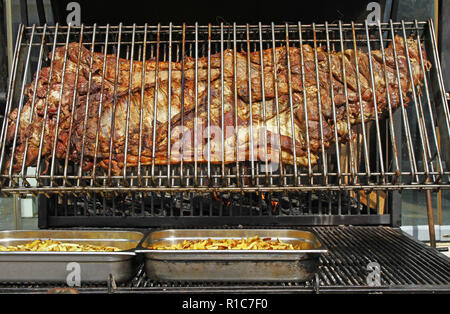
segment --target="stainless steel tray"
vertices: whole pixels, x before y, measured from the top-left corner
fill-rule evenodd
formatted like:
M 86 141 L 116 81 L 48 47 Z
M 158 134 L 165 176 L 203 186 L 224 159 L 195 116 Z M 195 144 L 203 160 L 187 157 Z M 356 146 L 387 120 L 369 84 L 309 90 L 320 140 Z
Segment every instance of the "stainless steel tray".
M 0 231 L 0 245 L 6 246 L 22 244 L 39 239 L 51 239 L 63 242 L 80 243 L 87 243 L 97 245 L 118 247 L 122 251 L 112 252 L 36 252 L 26 251 L 0 252 L 0 282 L 51 282 L 78 283 L 106 282 L 111 274 L 116 282 L 123 282 L 129 279 L 136 273 L 136 254 L 134 250 L 144 236 L 142 232 L 118 231 L 66 230 L 15 230 L 13 231 Z
M 171 229 L 159 231 L 150 232 L 135 252 L 144 254 L 145 260 L 145 270 L 148 277 L 154 280 L 167 281 L 304 281 L 311 279 L 318 270 L 319 255 L 328 252 L 312 232 L 286 229 Z M 174 243 L 185 240 L 216 239 L 252 237 L 256 235 L 262 238 L 277 238 L 284 242 L 295 243 L 302 243 L 307 248 L 303 250 L 213 250 L 152 250 L 147 248 L 153 244 L 165 244 Z

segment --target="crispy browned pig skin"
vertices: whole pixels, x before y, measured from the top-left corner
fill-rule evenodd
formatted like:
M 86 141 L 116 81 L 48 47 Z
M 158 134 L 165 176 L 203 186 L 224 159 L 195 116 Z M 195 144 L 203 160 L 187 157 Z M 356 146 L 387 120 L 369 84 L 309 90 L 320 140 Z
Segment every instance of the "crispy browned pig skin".
M 35 165 L 39 155 L 39 148 L 42 131 L 44 136 L 40 157 L 47 161 L 52 155 L 53 144 L 56 137 L 56 158 L 80 163 L 83 157 L 83 170 L 91 170 L 95 161 L 100 168 L 111 169 L 114 174 L 119 174 L 124 167 L 126 142 L 126 166 L 133 167 L 139 164 L 139 146 L 141 150 L 141 165 L 187 162 L 203 162 L 222 163 L 222 149 L 224 163 L 253 160 L 277 162 L 294 164 L 294 146 L 297 164 L 308 166 L 307 144 L 309 139 L 310 160 L 312 165 L 316 164 L 319 153 L 331 145 L 336 129 L 341 143 L 348 141 L 347 117 L 352 127 L 361 123 L 361 106 L 366 123 L 375 119 L 375 99 L 379 115 L 387 111 L 387 89 L 392 110 L 400 106 L 400 95 L 406 105 L 409 101 L 407 94 L 413 85 L 420 85 L 423 79 L 417 43 L 413 38 L 407 41 L 412 70 L 413 84 L 410 79 L 403 37 L 395 36 L 397 63 L 391 43 L 385 50 L 385 69 L 381 52 L 375 49 L 371 53 L 373 84 L 368 54 L 360 50 L 330 51 L 305 45 L 301 47 L 280 47 L 262 50 L 262 66 L 260 52 L 238 52 L 228 49 L 211 56 L 209 65 L 206 56 L 197 60 L 187 57 L 183 63 L 151 60 L 143 62 L 126 60 L 113 55 L 94 53 L 77 43 L 69 43 L 67 54 L 64 47 L 58 47 L 52 59 L 52 72 L 49 67 L 42 68 L 33 81 L 26 89 L 27 101 L 22 108 L 12 166 L 13 174 L 21 171 L 25 148 L 27 144 L 26 166 Z M 7 142 L 10 146 L 14 139 L 18 112 L 16 107 L 8 117 Z M 431 66 L 424 53 L 425 67 L 428 71 Z M 10 156 L 3 171 L 9 170 Z M 288 52 L 290 63 L 290 76 L 287 64 Z M 171 146 L 168 155 L 169 129 Z M 347 72 L 344 82 L 343 69 Z M 58 112 L 60 121 L 56 127 Z M 222 126 L 224 144 L 222 148 Z M 305 106 L 308 120 L 306 125 Z M 400 78 L 398 83 L 396 67 Z M 252 122 L 250 126 L 250 107 Z M 65 55 L 65 73 L 63 68 Z M 211 137 L 208 145 L 208 133 Z

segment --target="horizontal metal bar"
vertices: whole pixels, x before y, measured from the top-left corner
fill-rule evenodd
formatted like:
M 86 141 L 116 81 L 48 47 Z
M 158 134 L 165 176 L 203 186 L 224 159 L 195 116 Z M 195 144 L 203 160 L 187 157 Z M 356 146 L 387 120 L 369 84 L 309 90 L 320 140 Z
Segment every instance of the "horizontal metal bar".
M 100 293 L 129 294 L 169 294 L 210 293 L 214 294 L 229 293 L 262 294 L 287 293 L 298 293 L 305 294 L 318 293 L 314 286 L 295 285 L 289 286 L 284 284 L 280 285 L 256 287 L 253 285 L 208 286 L 210 285 L 198 286 L 173 286 L 167 285 L 161 286 L 131 287 L 119 287 L 112 291 L 105 287 L 83 287 L 75 289 L 81 294 Z M 392 294 L 400 294 L 409 293 L 413 294 L 430 293 L 449 293 L 448 287 L 444 285 L 436 285 L 406 286 L 382 286 L 378 287 L 356 286 L 332 286 L 320 287 L 318 292 L 322 294 L 369 294 L 373 293 Z M 0 287 L 0 294 L 26 294 L 30 293 L 45 294 L 49 293 L 50 287 L 33 287 L 29 288 L 23 287 Z
M 138 44 L 144 44 L 149 45 L 158 43 L 154 40 L 148 40 L 144 42 L 143 40 L 137 40 L 133 43 Z M 133 42 L 130 40 L 121 40 L 120 43 L 122 45 L 132 45 Z M 29 44 L 21 44 L 20 46 L 24 47 L 33 46 L 40 46 L 40 43 L 31 43 Z M 340 43 L 340 39 L 329 39 L 329 43 L 338 45 Z M 327 40 L 318 38 L 316 41 L 317 43 L 326 45 Z M 257 44 L 260 42 L 259 39 L 249 39 L 248 43 Z M 216 39 L 211 39 L 211 44 L 220 44 L 222 40 Z M 195 44 L 195 40 L 186 39 L 185 42 L 187 44 Z M 117 45 L 119 42 L 115 40 L 111 40 L 107 42 L 112 45 Z M 247 43 L 247 40 L 241 39 L 236 39 L 236 43 Z M 343 39 L 343 43 L 352 43 L 355 41 L 351 39 Z M 360 43 L 363 44 L 367 42 L 367 40 L 356 39 L 356 43 Z M 176 39 L 178 40 L 173 40 L 173 44 L 181 44 L 183 40 Z M 285 41 L 281 39 L 276 39 L 274 43 L 284 43 Z M 303 42 L 306 43 L 313 43 L 313 40 L 309 39 L 304 39 Z M 368 40 L 371 43 L 379 43 L 379 40 L 373 39 Z M 262 39 L 262 43 L 269 43 L 272 41 L 268 39 Z M 299 41 L 298 39 L 292 39 L 291 42 L 298 45 Z M 88 41 L 83 41 L 82 45 L 88 45 L 92 43 Z M 160 43 L 163 44 L 168 44 L 168 40 L 161 40 Z M 51 47 L 52 45 L 46 42 L 43 46 L 47 47 Z M 143 33 L 136 32 L 136 35 L 143 35 Z M 100 47 L 102 43 L 97 43 L 96 46 Z M 57 43 L 57 48 L 63 44 Z M 36 35 L 43 35 L 36 31 Z M 386 44 L 390 42 L 390 40 L 386 40 Z M 224 42 L 228 42 L 230 40 L 224 40 Z M 97 36 L 102 34 L 95 33 L 97 34 Z
M 375 172 L 371 173 L 372 176 L 377 177 L 404 176 L 404 177 L 411 176 L 412 172 L 404 171 L 402 172 L 386 172 L 382 174 L 379 172 Z M 77 176 L 73 175 L 54 175 L 53 179 L 91 179 L 90 175 Z M 427 173 L 420 171 L 413 174 L 418 176 L 431 175 L 437 175 L 450 176 L 450 172 L 446 171 L 445 172 L 431 171 Z M 5 179 L 12 178 L 17 178 L 36 179 L 36 175 L 26 175 L 24 176 L 16 174 L 10 175 L 12 176 L 2 174 L 0 177 Z M 363 172 L 351 173 L 345 172 L 340 175 L 344 177 L 355 176 L 367 176 L 367 173 Z M 305 173 L 299 173 L 298 177 L 306 177 L 311 176 L 322 177 L 324 173 L 318 172 L 314 172 L 309 175 Z M 274 178 L 285 177 L 292 177 L 295 175 L 287 173 L 282 175 L 274 173 L 270 175 Z M 330 172 L 326 176 L 334 177 L 338 177 L 340 173 Z M 223 178 L 236 178 L 236 174 L 225 174 Z M 108 176 L 102 175 L 97 175 L 96 178 L 100 180 L 109 178 Z M 110 179 L 123 179 L 123 176 L 116 175 L 112 175 Z M 222 178 L 222 174 L 211 174 L 211 178 Z M 126 178 L 132 179 L 136 179 L 140 176 L 131 174 Z M 50 175 L 40 175 L 39 177 L 43 179 L 49 179 Z M 254 176 L 258 178 L 263 178 L 265 174 L 255 174 Z M 172 178 L 179 179 L 181 178 L 181 174 L 176 176 L 176 174 L 171 176 Z M 183 174 L 183 178 L 192 178 L 195 176 Z M 244 178 L 250 178 L 252 175 L 240 174 Z M 208 176 L 199 174 L 198 178 L 208 178 Z M 143 175 L 140 177 L 147 179 L 153 176 Z M 165 176 L 154 175 L 154 178 L 164 178 Z
M 335 215 L 331 216 L 323 215 L 319 216 L 315 215 L 300 215 L 298 216 L 241 216 L 237 217 L 219 216 L 206 216 L 202 217 L 194 216 L 172 217 L 158 217 L 158 216 L 142 218 L 143 217 L 122 217 L 94 216 L 82 217 L 52 216 L 48 217 L 48 224 L 53 227 L 76 227 L 81 225 L 87 227 L 103 227 L 106 225 L 109 227 L 133 227 L 137 228 L 146 227 L 169 227 L 198 226 L 202 225 L 206 222 L 210 225 L 224 225 L 233 226 L 237 225 L 260 226 L 270 226 L 274 227 L 278 226 L 299 225 L 309 226 L 318 225 L 339 225 L 343 224 L 358 225 L 390 225 L 390 215 Z
M 429 184 L 401 185 L 396 184 L 394 185 L 368 185 L 348 186 L 344 185 L 340 186 L 295 186 L 281 187 L 277 186 L 271 187 L 222 187 L 218 188 L 210 187 L 173 187 L 168 191 L 173 192 L 197 192 L 201 193 L 210 192 L 285 192 L 306 192 L 329 191 L 342 191 L 365 190 L 375 191 L 378 190 L 421 190 L 450 189 L 448 185 Z M 96 192 L 113 193 L 144 192 L 167 192 L 167 188 L 155 187 L 125 187 L 121 186 L 109 187 L 81 186 L 79 187 L 56 187 L 52 188 L 48 187 L 34 188 L 36 187 L 24 188 L 5 188 L 1 189 L 2 193 L 26 194 L 31 193 L 41 193 L 45 194 L 64 193 L 92 193 Z
M 122 25 L 123 32 L 127 31 L 132 34 L 133 29 L 133 25 Z M 405 21 L 405 26 L 416 29 L 416 25 L 414 21 Z M 339 24 L 337 23 L 328 23 L 329 30 L 337 29 Z M 364 30 L 366 24 L 362 23 L 356 23 L 354 24 L 357 29 Z M 322 28 L 324 31 L 326 28 L 326 23 L 319 23 L 315 24 L 316 28 Z M 345 28 L 351 29 L 353 24 L 349 23 L 342 23 L 342 26 Z M 211 29 L 220 31 L 221 25 L 211 25 Z M 173 27 L 174 30 L 182 30 L 183 25 L 178 25 L 174 24 Z M 419 21 L 418 24 L 419 27 L 423 27 L 428 24 L 426 21 Z M 285 24 L 275 24 L 276 28 L 284 30 Z M 193 30 L 196 26 L 192 24 L 193 25 L 186 25 L 186 30 Z M 110 30 L 119 29 L 119 25 L 109 25 Z M 401 21 L 397 22 L 393 22 L 393 25 L 401 29 Z M 199 25 L 199 30 L 203 30 L 207 31 L 208 26 Z M 258 29 L 259 24 L 249 24 L 250 28 Z M 169 25 L 161 25 L 161 30 L 169 30 Z M 302 24 L 302 27 L 311 28 L 312 30 L 313 24 Z M 153 25 L 149 25 L 148 28 L 150 30 L 156 30 L 157 26 Z M 270 29 L 271 26 L 263 24 L 262 27 L 263 30 Z M 389 27 L 389 23 L 387 22 L 380 23 L 382 27 Z M 93 28 L 93 26 L 83 25 L 86 31 Z M 136 30 L 140 30 L 145 29 L 143 25 L 136 26 Z M 243 29 L 245 32 L 246 25 L 237 25 L 236 26 Z M 298 25 L 295 23 L 288 23 L 289 26 L 295 27 Z M 31 30 L 32 26 L 25 26 L 24 29 L 27 30 Z M 224 28 L 232 28 L 232 25 L 228 25 L 224 24 Z M 63 30 L 68 28 L 68 26 L 60 26 L 60 29 Z M 99 26 L 99 29 L 105 29 L 109 26 Z M 80 26 L 72 26 L 73 30 L 82 27 Z M 36 26 L 37 30 L 44 27 L 42 25 L 40 26 Z M 54 28 L 54 26 L 47 26 L 50 28 Z
M 331 57 L 328 53 L 328 62 L 319 59 L 319 51 L 343 51 L 349 48 L 359 52 L 350 59 L 342 54 L 338 57 L 342 71 L 348 117 L 350 90 L 349 71 L 346 70 L 346 59 L 355 68 L 358 104 L 356 106 L 363 112 L 363 89 L 359 80 L 366 74 L 361 64 L 360 72 L 359 57 L 364 56 L 360 51 L 367 51 L 369 54 L 380 47 L 395 44 L 394 36 L 400 34 L 406 40 L 406 32 L 413 31 L 421 39 L 421 43 L 430 45 L 425 33 L 428 22 L 402 22 L 378 23 L 377 25 L 367 25 L 367 23 L 296 24 L 263 25 L 120 25 L 82 26 L 43 26 L 24 27 L 19 46 L 18 51 L 24 50 L 19 47 L 27 47 L 29 52 L 33 44 L 42 49 L 42 43 L 52 46 L 52 55 L 55 55 L 55 49 L 67 47 L 70 40 L 83 44 L 85 40 L 92 53 L 98 47 L 102 48 L 95 58 L 103 61 L 98 115 L 96 113 L 98 129 L 96 133 L 95 151 L 92 171 L 85 171 L 75 162 L 78 176 L 67 169 L 74 166 L 67 159 L 63 176 L 60 167 L 55 159 L 57 149 L 56 135 L 60 125 L 56 125 L 56 132 L 50 135 L 55 139 L 49 155 L 37 157 L 39 167 L 52 155 L 50 175 L 38 168 L 35 175 L 28 175 L 24 166 L 21 173 L 0 174 L 2 193 L 189 192 L 306 191 L 350 191 L 351 190 L 449 189 L 450 172 L 445 169 L 449 161 L 441 160 L 438 152 L 439 168 L 435 172 L 436 157 L 433 154 L 433 147 L 429 147 L 428 143 L 435 143 L 434 132 L 433 139 L 428 138 L 431 133 L 425 130 L 421 134 L 421 144 L 426 143 L 428 146 L 422 145 L 425 162 L 421 163 L 420 156 L 414 156 L 413 145 L 417 145 L 418 139 L 407 136 L 408 148 L 412 148 L 409 156 L 412 163 L 411 169 L 390 169 L 389 160 L 385 160 L 381 142 L 381 130 L 378 125 L 382 116 L 378 117 L 377 106 L 380 101 L 373 92 L 371 96 L 375 105 L 376 152 L 370 146 L 371 129 L 374 126 L 373 121 L 367 121 L 363 114 L 361 127 L 362 133 L 355 129 L 350 130 L 350 122 L 347 121 L 348 133 L 351 139 L 361 139 L 363 146 L 349 144 L 350 151 L 356 150 L 351 154 L 351 160 L 341 164 L 341 153 L 349 150 L 339 146 L 325 150 L 325 132 L 323 123 L 329 123 L 329 128 L 334 129 L 335 142 L 347 143 L 347 140 L 338 137 L 336 124 L 332 124 L 336 117 L 334 81 L 329 79 L 333 117 L 324 119 L 327 91 L 321 89 L 322 78 L 318 70 L 325 65 L 325 74 L 330 77 L 337 75 L 330 65 Z M 180 166 L 171 163 L 171 129 L 177 128 L 170 122 L 164 132 L 167 131 L 167 165 L 155 165 L 155 158 L 151 158 L 151 172 L 147 161 L 144 167 L 140 157 L 143 157 L 144 88 L 154 89 L 155 95 L 153 103 L 153 138 L 152 157 L 156 156 L 156 135 L 159 130 L 157 125 L 158 102 L 160 97 L 168 97 L 168 108 L 167 120 L 170 121 L 171 112 L 177 110 L 172 96 L 178 97 L 176 89 L 173 92 L 171 87 L 177 83 L 174 78 L 177 69 L 170 66 L 167 70 L 167 62 L 173 65 L 180 62 L 180 50 L 182 45 L 182 86 L 186 85 L 187 62 L 195 62 L 195 126 L 199 126 L 198 119 L 202 113 L 204 102 L 200 100 L 199 57 L 208 53 L 208 78 L 212 76 L 212 53 L 215 52 L 217 59 L 220 51 L 221 109 L 217 121 L 212 121 L 216 113 L 210 109 L 217 95 L 211 94 L 212 82 L 208 79 L 208 127 L 212 122 L 221 124 L 223 130 L 226 104 L 224 99 L 224 49 L 233 45 L 234 72 L 237 72 L 237 57 L 248 60 L 245 66 L 247 78 L 244 80 L 248 89 L 249 140 L 251 159 L 227 164 L 224 161 L 224 133 L 221 132 L 222 160 L 212 165 L 211 156 L 208 155 L 208 167 L 199 161 L 196 153 L 194 165 L 183 161 Z M 256 121 L 253 115 L 258 107 L 253 108 L 252 103 L 261 107 L 262 115 L 266 124 L 268 103 L 265 87 L 261 89 L 262 101 L 256 104 L 251 92 L 259 87 L 255 86 L 255 75 L 262 87 L 269 76 L 270 61 L 263 57 L 263 50 L 268 52 L 273 64 L 277 62 L 276 48 L 281 43 L 286 56 L 289 96 L 289 103 L 287 107 L 290 119 L 287 122 L 293 132 L 295 118 L 298 118 L 299 105 L 305 110 L 306 123 L 306 138 L 297 139 L 309 143 L 313 132 L 309 127 L 309 121 L 314 118 L 308 115 L 308 108 L 317 105 L 320 134 L 315 154 L 318 155 L 317 166 L 311 164 L 312 151 L 309 144 L 306 147 L 301 143 L 305 158 L 307 152 L 308 166 L 299 166 L 295 161 L 292 165 L 283 165 L 278 171 L 267 171 L 268 160 L 266 153 L 264 162 L 256 161 L 254 149 Z M 122 176 L 112 172 L 113 153 L 100 157 L 99 130 L 102 106 L 107 106 L 103 87 L 107 83 L 106 73 L 112 72 L 115 92 L 107 97 L 112 97 L 114 103 L 111 124 L 111 138 L 108 139 L 110 152 L 116 148 L 115 125 L 114 123 L 118 101 L 118 73 L 124 63 L 132 68 L 125 75 L 128 83 L 126 130 L 131 128 L 131 85 L 137 77 L 141 77 L 141 104 L 138 106 L 140 110 L 138 168 L 130 166 L 127 157 L 130 154 L 132 136 L 125 131 L 125 159 L 121 170 Z M 301 72 L 303 90 L 311 87 L 305 83 L 306 68 L 313 62 L 317 103 L 305 96 L 301 104 L 293 104 L 293 81 Z M 159 87 L 165 87 L 165 81 L 156 80 L 155 85 L 145 86 L 146 73 L 132 67 L 150 63 L 157 67 L 146 72 L 157 77 L 161 72 L 168 71 L 168 93 L 158 93 Z M 300 49 L 300 62 L 291 54 L 290 48 L 306 45 L 313 46 L 313 59 L 308 59 L 307 51 Z M 274 85 L 277 129 L 288 127 L 280 123 L 279 97 L 287 95 L 278 95 L 279 90 L 276 83 Z M 375 89 L 375 60 L 369 59 L 370 88 Z M 236 86 L 241 77 L 232 72 L 235 103 L 241 100 L 238 96 L 241 86 Z M 403 124 L 407 135 L 411 133 L 413 115 L 403 115 Z M 91 162 L 85 151 L 85 134 L 83 134 L 80 163 Z M 292 132 L 292 159 L 300 158 L 297 155 L 296 133 Z M 86 101 L 83 129 L 86 129 L 91 103 L 94 101 Z M 257 62 L 248 52 L 260 52 L 259 61 L 264 71 L 258 71 Z M 406 49 L 409 74 L 412 80 L 412 58 L 408 52 L 412 47 Z M 60 108 L 62 113 L 62 93 L 64 86 L 60 87 L 57 122 L 60 118 Z M 424 113 L 416 111 L 416 117 L 420 117 L 421 131 L 426 123 Z M 194 151 L 197 152 L 198 131 L 194 126 Z M 235 105 L 234 119 L 236 129 L 241 128 L 238 124 L 238 111 Z M 386 72 L 386 62 L 389 61 L 392 68 L 392 60 L 388 60 L 383 47 L 383 64 Z M 422 105 L 415 92 L 413 96 L 416 109 Z M 107 176 L 97 162 L 107 162 Z M 115 59 L 106 72 L 106 57 Z M 394 50 L 397 79 L 399 76 L 398 59 Z M 38 186 L 29 186 L 29 180 L 38 179 Z M 13 90 L 8 97 L 24 97 Z M 89 74 L 88 99 L 90 95 L 92 73 Z M 400 95 L 402 113 L 405 111 L 404 98 Z M 55 118 L 49 106 L 48 121 Z M 44 151 L 45 146 L 41 138 L 39 152 Z M 64 55 L 64 66 L 68 65 L 67 50 Z M 425 182 L 428 177 L 437 177 L 433 182 Z M 186 95 L 182 92 L 181 101 L 184 105 Z M 150 59 L 140 57 L 143 50 Z M 274 73 L 274 81 L 279 79 L 278 73 Z M 383 32 L 388 38 L 379 38 Z M 46 111 L 49 93 L 46 95 Z M 281 134 L 277 140 L 281 146 Z M 140 51 L 137 59 L 134 52 Z M 236 160 L 239 160 L 236 146 Z M 41 42 L 33 42 L 34 37 Z M 430 95 L 437 91 L 427 91 Z M 328 144 L 333 144 L 333 140 L 328 140 Z M 90 182 L 89 188 L 83 185 Z M 42 126 L 42 133 L 47 130 Z M 281 158 L 284 151 L 279 151 Z M 139 187 L 134 186 L 137 180 Z M 145 157 L 150 158 L 147 151 Z M 424 69 L 424 59 L 421 68 Z M 67 156 L 70 149 L 67 147 Z M 237 132 L 234 134 L 238 140 Z M 191 57 L 192 60 L 183 57 Z

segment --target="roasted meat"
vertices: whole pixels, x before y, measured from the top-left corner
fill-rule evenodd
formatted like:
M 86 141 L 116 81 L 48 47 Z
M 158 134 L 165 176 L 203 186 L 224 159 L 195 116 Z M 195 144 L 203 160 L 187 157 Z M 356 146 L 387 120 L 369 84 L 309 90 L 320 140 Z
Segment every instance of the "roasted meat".
M 56 48 L 50 56 L 51 65 L 41 69 L 25 92 L 27 101 L 9 114 L 6 140 L 10 149 L 6 166 L 1 170 L 19 173 L 23 166 L 35 165 L 38 159 L 48 161 L 54 152 L 58 161 L 81 164 L 82 170 L 109 169 L 115 174 L 120 174 L 126 166 L 191 162 L 231 163 L 238 161 L 261 161 L 280 162 L 308 166 L 308 147 L 311 164 L 316 164 L 320 154 L 333 143 L 336 131 L 341 143 L 348 141 L 349 128 L 362 122 L 361 109 L 366 122 L 374 120 L 376 114 L 382 115 L 389 109 L 387 97 L 393 111 L 402 103 L 407 104 L 412 84 L 420 85 L 424 75 L 420 62 L 418 43 L 413 39 L 404 40 L 399 36 L 395 37 L 397 59 L 395 59 L 392 42 L 385 50 L 384 60 L 380 50 L 373 50 L 370 55 L 362 50 L 328 51 L 306 45 L 299 47 L 277 47 L 255 52 L 234 52 L 229 48 L 209 57 L 187 58 L 179 62 L 170 62 L 151 59 L 144 62 L 119 58 L 115 55 L 98 53 L 76 43 Z M 429 70 L 431 66 L 424 53 L 425 69 Z M 408 48 L 411 71 L 408 66 L 405 46 Z

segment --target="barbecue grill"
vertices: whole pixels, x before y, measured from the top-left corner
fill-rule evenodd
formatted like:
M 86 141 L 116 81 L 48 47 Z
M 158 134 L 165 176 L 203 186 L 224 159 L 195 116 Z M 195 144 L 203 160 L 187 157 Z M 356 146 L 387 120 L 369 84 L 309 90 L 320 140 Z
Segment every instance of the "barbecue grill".
M 86 292 L 120 292 L 251 291 L 256 292 L 291 291 L 300 292 L 447 291 L 450 280 L 449 260 L 435 249 L 417 242 L 399 231 L 401 213 L 398 204 L 402 190 L 416 189 L 432 191 L 450 188 L 449 152 L 450 116 L 438 54 L 432 20 L 379 23 L 370 26 L 366 23 L 274 24 L 167 25 L 157 25 L 27 26 L 19 26 L 7 96 L 5 117 L 18 107 L 17 122 L 26 101 L 25 87 L 42 68 L 50 64 L 49 58 L 59 46 L 67 48 L 70 42 L 75 42 L 94 52 L 116 55 L 116 67 L 121 57 L 130 63 L 130 80 L 133 75 L 133 62 L 144 62 L 149 59 L 183 63 L 187 56 L 197 63 L 199 58 L 219 53 L 223 64 L 225 49 L 251 52 L 271 49 L 275 58 L 275 47 L 324 47 L 326 51 L 352 49 L 366 51 L 381 50 L 385 62 L 384 50 L 398 35 L 406 41 L 412 35 L 433 66 L 426 72 L 425 60 L 421 59 L 420 68 L 424 75 L 423 86 L 412 86 L 409 105 L 401 97 L 401 106 L 394 111 L 387 96 L 388 110 L 382 115 L 375 110 L 375 121 L 363 121 L 356 127 L 348 125 L 350 140 L 345 142 L 336 135 L 331 146 L 325 150 L 322 124 L 320 128 L 322 150 L 316 165 L 312 161 L 311 152 L 307 145 L 307 166 L 295 163 L 274 163 L 265 155 L 258 159 L 252 150 L 250 159 L 231 163 L 212 162 L 210 145 L 204 161 L 170 163 L 170 137 L 172 126 L 169 119 L 168 130 L 167 163 L 130 167 L 125 163 L 120 175 L 108 168 L 83 171 L 77 162 L 56 159 L 56 145 L 54 141 L 48 165 L 39 157 L 35 166 L 23 166 L 19 173 L 13 172 L 11 166 L 16 147 L 7 145 L 6 141 L 9 119 L 4 119 L 2 124 L 0 165 L 1 191 L 5 196 L 34 194 L 39 199 L 39 227 L 45 229 L 58 228 L 176 228 L 238 228 L 243 226 L 273 228 L 284 226 L 314 231 L 329 250 L 329 254 L 321 257 L 320 269 L 315 279 L 304 283 L 293 282 L 273 283 L 183 283 L 155 282 L 147 279 L 141 267 L 132 282 L 117 286 L 113 278 L 107 283 L 83 286 L 78 290 Z M 379 263 L 382 281 L 372 287 L 367 280 L 369 263 Z M 0 290 L 8 292 L 23 292 L 23 284 L 0 284 Z M 45 291 L 52 285 L 43 283 L 30 283 L 27 288 L 37 292 Z M 219 138 L 220 147 L 225 148 L 223 128 Z M 292 90 L 290 90 L 290 115 L 293 122 Z M 411 63 L 408 56 L 406 62 L 411 74 Z M 417 121 L 418 130 L 412 129 L 413 121 Z M 123 151 L 128 152 L 128 136 Z M 368 66 L 373 79 L 372 63 Z M 195 83 L 199 74 L 195 67 Z M 262 109 L 266 105 L 263 92 Z M 289 56 L 286 63 L 290 73 Z M 277 112 L 277 126 L 281 123 Z M 169 88 L 169 115 L 171 105 Z M 60 113 L 55 117 L 58 125 Z M 400 62 L 395 54 L 395 64 Z

